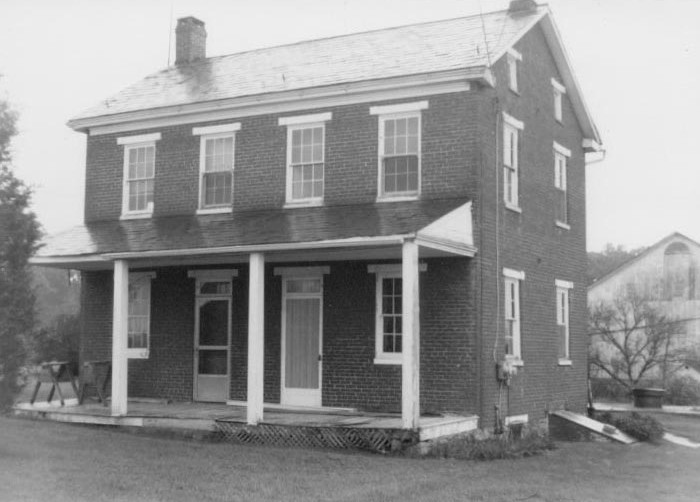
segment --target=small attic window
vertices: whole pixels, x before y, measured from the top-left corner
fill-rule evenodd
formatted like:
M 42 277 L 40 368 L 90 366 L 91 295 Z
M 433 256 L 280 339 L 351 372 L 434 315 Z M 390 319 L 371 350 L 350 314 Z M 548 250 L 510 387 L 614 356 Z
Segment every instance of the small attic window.
M 562 106 L 563 96 L 566 92 L 565 87 L 556 80 L 552 78 L 551 82 L 553 87 L 554 114 L 556 120 L 561 123 L 563 122 L 562 116 L 563 116 L 562 110 Z
M 507 52 L 507 60 L 508 82 L 509 89 L 517 93 L 519 92 L 518 81 L 518 70 L 519 62 L 522 61 L 522 55 L 516 50 L 511 48 Z

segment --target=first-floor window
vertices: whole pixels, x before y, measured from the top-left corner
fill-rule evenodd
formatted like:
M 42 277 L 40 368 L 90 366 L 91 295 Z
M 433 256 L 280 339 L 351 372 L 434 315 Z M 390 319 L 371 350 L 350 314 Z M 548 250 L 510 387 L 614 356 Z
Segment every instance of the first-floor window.
M 504 315 L 504 326 L 505 354 L 517 360 L 521 360 L 521 327 L 520 304 L 520 284 L 525 275 L 521 272 L 508 269 L 504 269 L 504 288 L 505 292 Z
M 556 280 L 556 305 L 557 313 L 556 317 L 557 331 L 558 357 L 560 361 L 570 361 L 570 341 L 569 318 L 569 292 L 573 285 L 566 281 L 562 281 Z
M 128 349 L 149 349 L 150 328 L 151 284 L 151 280 L 154 274 L 131 274 L 129 279 L 128 298 L 128 341 L 127 345 Z
M 381 320 L 382 354 L 400 354 L 402 351 L 402 281 L 401 277 L 393 276 L 382 276 L 380 285 L 381 293 L 381 310 L 380 314 Z

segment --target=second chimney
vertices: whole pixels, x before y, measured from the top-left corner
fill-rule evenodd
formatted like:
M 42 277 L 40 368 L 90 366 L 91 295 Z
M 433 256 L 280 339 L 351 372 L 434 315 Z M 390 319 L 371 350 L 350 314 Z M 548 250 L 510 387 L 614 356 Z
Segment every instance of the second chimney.
M 204 22 L 192 17 L 179 18 L 176 29 L 176 53 L 175 64 L 177 65 L 190 63 L 206 57 L 206 31 Z

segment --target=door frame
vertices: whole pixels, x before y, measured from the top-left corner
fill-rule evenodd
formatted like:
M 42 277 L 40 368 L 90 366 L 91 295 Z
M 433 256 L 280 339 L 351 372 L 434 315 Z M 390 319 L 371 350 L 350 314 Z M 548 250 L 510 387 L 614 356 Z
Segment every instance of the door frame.
M 323 371 L 323 340 L 324 274 L 330 273 L 330 266 L 320 267 L 277 267 L 274 271 L 275 275 L 282 276 L 281 286 L 282 290 L 281 327 L 280 404 L 284 405 L 295 406 L 322 407 Z M 319 299 L 319 339 L 318 382 L 317 396 L 314 396 L 314 402 L 310 404 L 294 402 L 289 402 L 295 393 L 292 387 L 288 391 L 285 386 L 286 366 L 286 329 L 287 299 Z M 320 283 L 320 291 L 316 293 L 287 293 L 287 282 L 291 279 L 318 279 Z
M 211 350 L 226 350 L 227 355 L 226 360 L 227 364 L 226 385 L 227 392 L 223 402 L 229 401 L 230 395 L 231 373 L 231 349 L 232 327 L 233 291 L 232 284 L 233 278 L 238 276 L 237 269 L 212 269 L 208 270 L 188 270 L 188 277 L 195 279 L 194 311 L 193 350 L 193 376 L 192 399 L 196 402 L 200 402 L 198 398 L 199 340 L 200 305 L 206 300 L 228 300 L 228 310 L 227 343 L 226 347 L 220 346 L 205 346 L 208 347 L 218 347 Z M 200 289 L 203 284 L 209 282 L 227 282 L 230 286 L 230 294 L 201 294 Z

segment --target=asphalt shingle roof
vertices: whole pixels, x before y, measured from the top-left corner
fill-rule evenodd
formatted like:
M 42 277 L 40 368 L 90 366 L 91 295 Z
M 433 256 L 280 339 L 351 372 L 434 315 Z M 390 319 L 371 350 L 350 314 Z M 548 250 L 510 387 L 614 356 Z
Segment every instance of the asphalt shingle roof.
M 253 245 L 314 242 L 359 237 L 373 237 L 408 234 L 419 230 L 467 201 L 462 198 L 341 206 L 326 206 L 305 208 L 239 212 L 226 214 L 169 216 L 147 219 L 99 221 L 87 223 L 47 238 L 35 257 L 89 256 L 110 253 L 138 252 L 189 249 L 201 249 Z
M 489 66 L 490 56 L 501 54 L 527 26 L 546 12 L 546 7 L 539 7 L 536 11 L 514 15 L 501 11 L 467 17 L 412 25 L 309 41 L 210 58 L 187 65 L 172 66 L 149 76 L 73 118 L 74 120 L 135 111 L 322 86 L 441 71 Z

